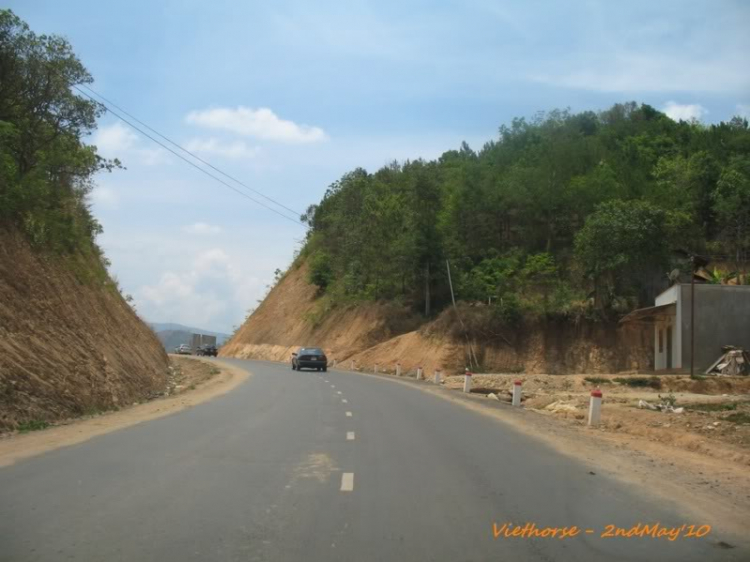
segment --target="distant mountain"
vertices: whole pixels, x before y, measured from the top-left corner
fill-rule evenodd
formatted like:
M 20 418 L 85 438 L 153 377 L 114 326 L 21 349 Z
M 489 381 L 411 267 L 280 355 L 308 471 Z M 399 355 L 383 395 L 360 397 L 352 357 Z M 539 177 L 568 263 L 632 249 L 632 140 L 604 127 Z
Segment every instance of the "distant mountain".
M 183 325 L 176 323 L 147 323 L 156 334 L 161 341 L 167 351 L 171 351 L 176 347 L 182 344 L 190 344 L 192 339 L 192 334 L 195 333 L 216 336 L 217 340 L 217 345 L 221 345 L 228 340 L 231 336 L 228 334 Z
M 168 352 L 172 352 L 177 347 L 183 344 L 191 345 L 191 340 L 192 332 L 177 330 L 164 330 L 154 332 Z

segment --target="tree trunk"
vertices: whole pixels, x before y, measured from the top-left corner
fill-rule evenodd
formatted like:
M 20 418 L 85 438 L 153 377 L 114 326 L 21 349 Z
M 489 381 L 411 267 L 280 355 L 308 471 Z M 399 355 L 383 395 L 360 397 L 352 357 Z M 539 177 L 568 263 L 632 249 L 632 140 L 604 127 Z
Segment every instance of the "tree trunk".
M 431 312 L 430 307 L 430 303 L 431 299 L 430 294 L 430 271 L 429 262 L 427 262 L 426 270 L 425 285 L 425 317 L 429 317 Z

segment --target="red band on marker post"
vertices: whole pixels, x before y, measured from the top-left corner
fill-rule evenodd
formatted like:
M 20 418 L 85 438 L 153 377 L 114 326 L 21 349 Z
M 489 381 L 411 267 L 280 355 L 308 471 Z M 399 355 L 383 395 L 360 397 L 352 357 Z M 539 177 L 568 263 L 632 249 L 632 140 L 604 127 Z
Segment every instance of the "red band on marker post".
M 600 398 L 602 397 L 602 393 L 601 390 L 597 389 L 595 389 L 591 391 L 591 396 Z
M 516 380 L 514 383 L 514 385 L 520 385 L 518 386 L 522 385 L 522 381 L 520 380 Z
M 466 370 L 465 375 L 471 377 L 472 375 L 473 374 L 469 371 L 467 371 Z

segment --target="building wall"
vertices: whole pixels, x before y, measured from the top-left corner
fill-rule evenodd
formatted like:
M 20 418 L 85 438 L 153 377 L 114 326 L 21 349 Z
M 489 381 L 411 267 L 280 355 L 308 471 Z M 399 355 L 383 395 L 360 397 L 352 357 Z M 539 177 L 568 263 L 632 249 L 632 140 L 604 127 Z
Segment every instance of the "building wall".
M 666 321 L 658 321 L 655 323 L 654 338 L 654 347 L 655 353 L 654 368 L 658 370 L 668 368 L 681 368 L 683 363 L 682 344 L 682 331 L 680 328 L 682 319 L 681 312 L 681 307 L 682 293 L 679 285 L 674 285 L 656 297 L 655 304 L 657 306 L 676 303 L 676 316 Z M 668 344 L 666 340 L 667 327 L 672 325 L 672 367 L 667 366 L 667 354 Z M 659 350 L 659 330 L 662 330 L 664 340 L 661 353 Z
M 721 354 L 722 345 L 732 345 L 750 350 L 750 286 L 734 286 L 703 284 L 695 284 L 696 311 L 695 316 L 695 363 L 697 372 L 705 371 Z M 681 291 L 681 305 L 677 305 L 678 323 L 682 330 L 674 330 L 682 333 L 681 338 L 684 343 L 681 350 L 682 364 L 686 370 L 690 368 L 691 333 L 690 329 L 691 303 L 691 288 L 689 284 L 680 285 Z

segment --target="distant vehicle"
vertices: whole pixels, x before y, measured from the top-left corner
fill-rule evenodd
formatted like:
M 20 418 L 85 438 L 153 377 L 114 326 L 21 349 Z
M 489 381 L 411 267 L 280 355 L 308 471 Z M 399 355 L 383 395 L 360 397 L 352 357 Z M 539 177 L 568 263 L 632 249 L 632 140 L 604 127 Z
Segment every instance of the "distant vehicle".
M 218 352 L 217 348 L 212 345 L 206 345 L 198 348 L 196 355 L 201 356 L 211 356 L 216 357 Z
M 191 346 L 186 344 L 183 344 L 176 348 L 175 353 L 180 354 L 190 355 L 192 354 L 192 350 Z
M 323 350 L 319 348 L 300 348 L 297 353 L 292 353 L 292 370 L 300 370 L 304 368 L 310 368 L 325 372 L 327 371 L 327 358 Z

